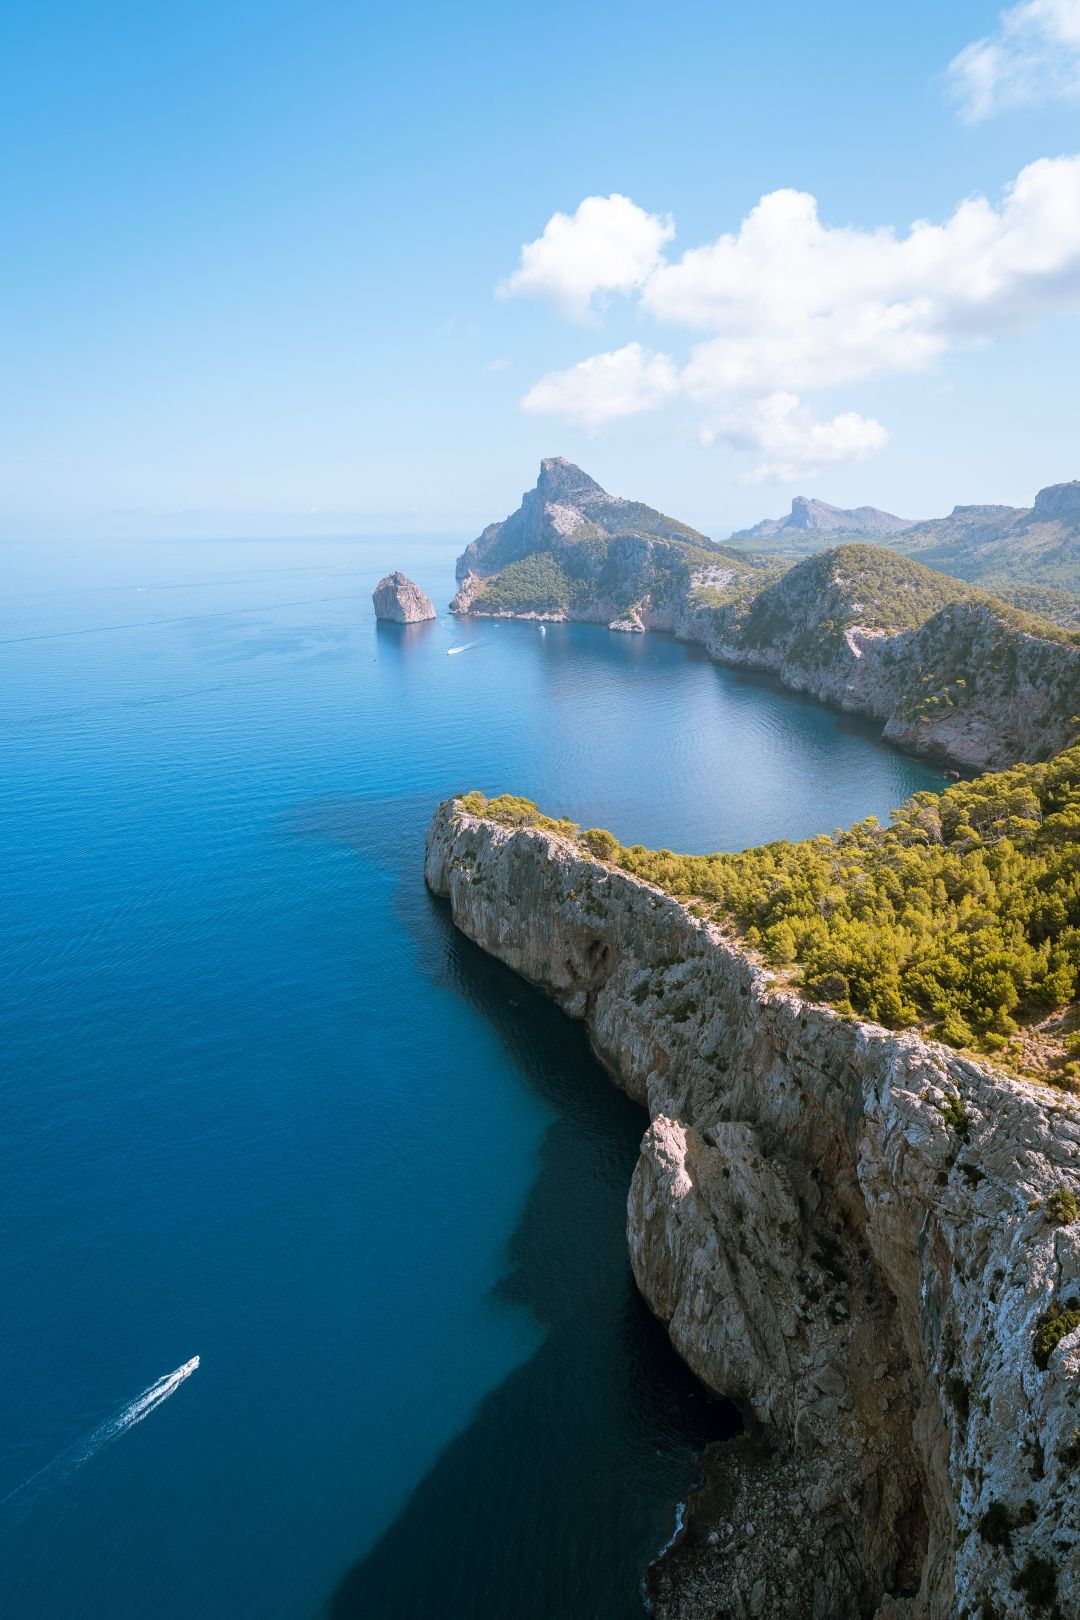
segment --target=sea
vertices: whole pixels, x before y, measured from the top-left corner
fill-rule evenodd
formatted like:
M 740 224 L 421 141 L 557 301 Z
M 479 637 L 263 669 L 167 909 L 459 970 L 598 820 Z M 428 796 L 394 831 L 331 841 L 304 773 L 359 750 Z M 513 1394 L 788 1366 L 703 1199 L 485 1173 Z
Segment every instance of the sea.
M 453 619 L 446 610 L 462 536 L 308 540 L 8 544 L 0 560 L 0 1612 L 9 1620 L 620 1620 L 642 1615 L 641 1571 L 672 1534 L 704 1446 L 738 1431 L 738 1414 L 696 1384 L 635 1292 L 624 1247 L 625 1198 L 645 1119 L 592 1059 L 582 1028 L 462 937 L 422 881 L 424 831 L 438 802 L 468 789 L 527 794 L 545 809 L 650 845 L 699 852 L 825 832 L 944 784 L 940 771 L 884 744 L 875 725 L 786 692 L 768 677 L 715 667 L 696 646 L 582 625 Z M 370 591 L 395 566 L 419 581 L 442 610 L 435 622 L 406 628 L 375 623 Z

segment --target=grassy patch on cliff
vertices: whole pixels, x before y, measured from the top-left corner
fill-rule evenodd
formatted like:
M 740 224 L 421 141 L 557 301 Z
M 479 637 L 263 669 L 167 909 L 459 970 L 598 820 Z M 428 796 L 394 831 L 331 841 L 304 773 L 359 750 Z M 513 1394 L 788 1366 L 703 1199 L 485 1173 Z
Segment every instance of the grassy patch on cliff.
M 767 962 L 789 974 L 812 997 L 897 1029 L 917 1027 L 954 1046 L 992 1053 L 1022 1068 L 1021 1028 L 1076 1002 L 1080 983 L 1080 745 L 1044 764 L 1024 765 L 952 786 L 941 794 L 918 793 L 883 826 L 874 818 L 801 843 L 778 842 L 736 854 L 693 856 L 621 845 L 610 833 L 543 816 L 529 800 L 468 795 L 462 807 L 509 826 L 535 825 L 577 840 L 592 853 L 680 898 L 707 904 L 714 919 L 732 926 Z M 1039 1077 L 1080 1091 L 1080 1066 L 1071 1035 L 1040 1066 Z
M 517 614 L 532 613 L 569 613 L 575 594 L 574 583 L 552 553 L 545 551 L 535 553 L 509 565 L 498 574 L 487 580 L 475 600 L 475 606 L 482 611 Z

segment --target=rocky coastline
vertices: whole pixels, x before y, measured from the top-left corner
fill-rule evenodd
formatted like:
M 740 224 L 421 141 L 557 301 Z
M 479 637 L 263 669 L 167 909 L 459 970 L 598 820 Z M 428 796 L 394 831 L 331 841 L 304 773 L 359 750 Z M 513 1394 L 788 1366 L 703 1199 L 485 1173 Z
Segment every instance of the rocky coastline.
M 849 542 L 788 567 L 720 545 L 648 507 L 611 496 L 576 466 L 550 457 L 516 512 L 486 529 L 457 560 L 459 586 L 450 608 L 455 614 L 588 622 L 621 632 L 663 631 L 702 646 L 718 664 L 768 671 L 789 688 L 882 723 L 884 737 L 908 751 L 975 771 L 1046 758 L 1069 744 L 1080 709 L 1080 638 L 953 578 L 949 578 L 878 545 Z
M 1080 1612 L 1080 1325 L 1040 1356 L 1039 1327 L 1080 1297 L 1080 1223 L 1051 1219 L 1056 1199 L 1080 1190 L 1080 1108 L 1073 1099 L 1009 1078 L 944 1046 L 840 1015 L 785 988 L 722 931 L 658 889 L 593 857 L 576 842 L 536 828 L 501 826 L 448 801 L 437 810 L 427 838 L 425 877 L 464 933 L 586 1022 L 596 1055 L 650 1116 L 628 1200 L 628 1247 L 637 1284 L 682 1357 L 711 1390 L 740 1402 L 749 1433 L 706 1454 L 703 1488 L 687 1507 L 685 1529 L 647 1576 L 648 1597 L 659 1620 L 782 1615 L 795 1620 L 863 1615 L 881 1620 L 1020 1620 Z

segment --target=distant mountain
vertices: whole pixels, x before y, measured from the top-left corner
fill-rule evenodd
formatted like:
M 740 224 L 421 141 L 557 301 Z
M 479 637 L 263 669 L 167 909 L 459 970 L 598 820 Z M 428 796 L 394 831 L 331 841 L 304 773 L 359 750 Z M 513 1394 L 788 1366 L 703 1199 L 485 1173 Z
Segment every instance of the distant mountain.
M 910 523 L 868 506 L 846 510 L 798 496 L 793 502 L 791 515 L 779 520 L 766 520 L 731 537 L 733 544 L 748 543 L 760 551 L 798 557 L 822 550 L 842 534 L 887 545 L 943 573 L 1005 593 L 1022 586 L 1050 587 L 1080 593 L 1080 480 L 1040 489 L 1031 509 L 988 504 L 956 506 L 948 517 Z M 1039 610 L 1063 623 L 1075 623 L 1069 603 L 1050 599 Z
M 912 527 L 911 522 L 871 506 L 843 509 L 815 498 L 798 496 L 793 499 L 790 513 L 779 519 L 766 519 L 748 529 L 738 531 L 730 537 L 734 540 L 752 540 L 756 542 L 780 542 L 776 547 L 770 545 L 767 549 L 779 549 L 786 541 L 794 550 L 817 549 L 816 537 L 850 534 L 865 538 L 896 535 Z M 808 539 L 811 545 L 801 544 Z

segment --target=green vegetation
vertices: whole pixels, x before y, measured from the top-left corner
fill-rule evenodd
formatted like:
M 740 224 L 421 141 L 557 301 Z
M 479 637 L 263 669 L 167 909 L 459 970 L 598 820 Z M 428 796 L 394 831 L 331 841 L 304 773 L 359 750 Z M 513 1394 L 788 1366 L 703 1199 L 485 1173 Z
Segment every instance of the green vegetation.
M 873 817 L 847 830 L 798 844 L 777 843 L 735 855 L 688 857 L 634 848 L 621 851 L 617 864 L 675 894 L 708 900 L 736 924 L 747 943 L 777 967 L 795 969 L 808 993 L 896 1028 L 923 1026 L 954 1046 L 999 1051 L 1018 1028 L 1017 1019 L 1073 1002 L 1080 972 L 1080 747 L 1045 765 L 1023 766 L 952 787 L 939 796 L 918 793 L 884 829 Z M 1077 1083 L 1080 1065 L 1068 1063 L 1061 1079 Z
M 688 525 L 668 517 L 643 503 L 624 499 L 609 506 L 597 506 L 590 510 L 591 520 L 612 535 L 627 535 L 632 534 L 666 539 L 681 540 L 695 546 L 707 548 L 712 544 L 705 536 Z
M 598 856 L 684 900 L 707 905 L 713 920 L 735 929 L 745 943 L 814 998 L 896 1029 L 917 1027 L 954 1046 L 993 1053 L 1023 1069 L 1023 1055 L 1017 1046 L 1021 1021 L 1028 1026 L 1076 1000 L 1080 978 L 1080 745 L 1043 764 L 1019 766 L 935 793 L 918 793 L 883 826 L 874 818 L 801 843 L 778 842 L 736 854 L 693 856 L 619 845 L 613 836 L 592 828 L 582 842 Z M 569 837 L 579 836 L 573 823 L 543 817 L 527 799 L 473 797 L 466 806 L 508 825 L 537 825 Z M 1080 1064 L 1061 1044 L 1039 1076 L 1080 1091 Z M 963 1139 L 963 1119 L 949 1116 L 945 1118 Z
M 1045 1610 L 1055 1603 L 1057 1592 L 1057 1573 L 1053 1562 L 1030 1554 L 1024 1566 L 1013 1578 L 1012 1585 L 1014 1590 L 1022 1592 L 1032 1606 L 1038 1610 Z
M 725 568 L 748 579 L 757 573 L 743 558 L 726 556 L 717 549 L 705 549 L 706 543 L 691 530 L 685 532 L 691 538 L 646 538 L 634 533 L 608 535 L 594 524 L 584 524 L 555 549 L 543 548 L 512 562 L 485 580 L 473 603 L 473 610 L 482 613 L 579 615 L 600 601 L 616 614 L 624 614 L 647 597 L 654 607 L 684 601 L 690 592 L 695 570 Z
M 539 812 L 535 803 L 523 797 L 511 795 L 503 795 L 489 800 L 480 791 L 474 790 L 458 798 L 459 806 L 469 814 L 487 819 L 509 827 L 529 826 L 564 837 L 573 837 L 579 832 L 576 824 L 564 818 L 551 818 Z
M 1014 1523 L 1013 1517 L 1006 1505 L 998 1501 L 992 1501 L 978 1522 L 978 1530 L 981 1537 L 988 1545 L 1009 1550 L 1011 1546 L 1011 1540 Z
M 1035 584 L 1019 585 L 998 584 L 994 588 L 995 594 L 1006 602 L 1033 616 L 1053 623 L 1066 630 L 1080 630 L 1080 595 L 1073 591 Z
M 1075 1191 L 1068 1187 L 1062 1186 L 1054 1190 L 1046 1200 L 1045 1210 L 1047 1220 L 1054 1224 L 1069 1224 L 1080 1218 L 1080 1202 Z
M 1080 1325 L 1080 1302 L 1073 1298 L 1067 1298 L 1059 1304 L 1055 1303 L 1049 1311 L 1040 1316 L 1037 1322 L 1033 1350 L 1035 1363 L 1042 1371 L 1047 1369 L 1051 1355 L 1061 1340 Z
M 916 628 L 943 607 L 974 595 L 969 587 L 876 545 L 856 543 L 843 545 L 808 559 L 789 572 L 779 586 L 764 590 L 745 621 L 744 638 L 746 645 L 766 647 L 794 631 L 809 634 L 817 644 L 840 642 L 846 629 L 856 625 L 890 632 Z M 789 587 L 797 581 L 801 588 L 796 595 Z
M 565 570 L 550 551 L 540 551 L 513 563 L 486 581 L 477 601 L 484 611 L 515 613 L 568 613 L 575 598 L 575 587 Z

